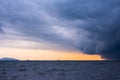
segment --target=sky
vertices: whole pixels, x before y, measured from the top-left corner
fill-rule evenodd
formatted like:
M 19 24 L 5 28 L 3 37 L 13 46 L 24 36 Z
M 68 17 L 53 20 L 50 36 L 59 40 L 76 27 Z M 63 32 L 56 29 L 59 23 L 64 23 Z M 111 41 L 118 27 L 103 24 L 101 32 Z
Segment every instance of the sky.
M 0 58 L 5 57 L 10 57 L 25 60 L 29 59 L 30 60 L 56 60 L 60 59 L 61 60 L 100 60 L 107 59 L 116 60 L 120 59 L 120 5 L 120 1 L 118 0 L 103 0 L 105 1 L 99 0 L 46 0 L 17 0 L 13 1 L 9 0 L 0 0 Z

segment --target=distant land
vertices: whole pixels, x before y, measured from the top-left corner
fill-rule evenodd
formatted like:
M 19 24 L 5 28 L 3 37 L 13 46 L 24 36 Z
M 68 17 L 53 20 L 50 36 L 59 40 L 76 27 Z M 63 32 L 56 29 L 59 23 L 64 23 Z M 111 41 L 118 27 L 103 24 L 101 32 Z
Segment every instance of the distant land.
M 5 57 L 3 58 L 1 58 L 0 61 L 17 61 L 19 60 L 15 58 L 11 58 Z

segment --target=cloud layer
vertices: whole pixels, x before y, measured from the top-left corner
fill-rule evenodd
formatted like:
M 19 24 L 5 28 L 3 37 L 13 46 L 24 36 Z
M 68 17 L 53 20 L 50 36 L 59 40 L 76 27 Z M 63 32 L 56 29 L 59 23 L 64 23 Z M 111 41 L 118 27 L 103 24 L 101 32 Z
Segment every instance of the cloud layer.
M 46 45 L 47 49 L 52 49 L 47 45 L 55 45 L 56 50 L 57 49 L 78 50 L 84 52 L 88 54 L 98 54 L 102 55 L 102 57 L 110 59 L 120 59 L 120 21 L 120 1 L 118 0 L 107 0 L 103 1 L 99 0 L 91 0 L 93 1 L 87 0 L 57 0 L 50 0 L 52 1 L 46 0 L 17 0 L 13 1 L 7 0 L 1 0 L 0 3 L 0 39 L 4 41 L 7 40 L 19 40 L 31 42 L 32 40 L 35 44 L 33 45 L 35 46 L 31 45 L 32 47 L 37 49 L 42 48 L 41 43 Z M 11 46 L 16 45 L 13 47 L 19 47 L 19 46 L 14 44 L 10 44 Z M 31 48 L 31 47 L 27 46 L 25 47 L 27 48 Z M 21 45 L 20 45 L 21 48 L 23 46 Z M 35 43 L 39 43 L 39 47 L 38 44 Z M 23 47 L 24 49 L 24 44 Z
M 63 3 L 59 4 L 58 12 L 62 17 L 62 18 L 72 22 L 73 23 L 75 23 L 74 26 L 77 30 L 78 29 L 78 34 L 81 35 L 81 34 L 85 36 L 86 37 L 84 41 L 84 38 L 82 43 L 81 42 L 81 41 L 77 43 L 79 44 L 75 46 L 86 53 L 92 54 L 97 53 L 101 54 L 103 57 L 111 59 L 120 59 L 120 25 L 119 21 L 120 15 L 120 1 L 118 0 L 107 0 L 103 1 L 99 0 L 95 1 L 97 0 L 89 1 L 91 0 L 79 0 L 81 1 L 73 0 L 75 1 L 71 0 L 68 2 L 67 0 Z M 82 34 L 79 30 L 81 30 L 81 29 L 85 31 L 85 34 Z M 61 5 L 61 9 L 60 7 Z M 82 24 L 81 22 L 82 20 Z M 84 44 L 82 45 L 80 44 Z

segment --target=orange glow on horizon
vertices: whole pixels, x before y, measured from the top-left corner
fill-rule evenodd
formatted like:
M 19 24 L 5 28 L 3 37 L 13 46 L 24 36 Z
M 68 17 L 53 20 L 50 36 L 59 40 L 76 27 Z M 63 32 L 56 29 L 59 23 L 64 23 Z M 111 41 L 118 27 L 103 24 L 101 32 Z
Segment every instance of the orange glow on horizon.
M 102 59 L 100 55 L 90 55 L 81 53 L 76 51 L 77 52 L 73 51 L 62 51 L 48 50 L 37 50 L 33 49 L 29 50 L 30 49 L 24 49 L 10 48 L 0 48 L 0 58 L 6 57 L 15 58 L 22 60 L 59 60 L 57 59 L 62 60 L 105 60 L 103 59 Z

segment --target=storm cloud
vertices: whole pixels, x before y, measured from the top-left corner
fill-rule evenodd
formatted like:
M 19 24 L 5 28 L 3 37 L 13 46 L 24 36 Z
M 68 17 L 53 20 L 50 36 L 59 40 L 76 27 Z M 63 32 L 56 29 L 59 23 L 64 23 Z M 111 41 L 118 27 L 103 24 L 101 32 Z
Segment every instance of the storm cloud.
M 50 43 L 50 45 L 54 44 L 58 44 L 57 49 L 61 49 L 61 47 L 68 50 L 78 50 L 88 54 L 100 54 L 103 58 L 112 59 L 120 59 L 120 1 L 118 0 L 103 0 L 105 1 L 97 0 L 50 0 L 52 1 L 46 0 L 17 0 L 13 1 L 7 0 L 0 0 L 0 33 L 4 33 L 5 34 L 0 34 L 2 37 L 0 38 L 1 40 L 16 39 L 21 39 L 27 41 L 33 41 L 38 43 L 42 43 L 42 42 L 46 43 Z M 35 46 L 35 45 L 31 48 L 42 48 L 39 46 Z M 8 38 L 6 35 L 12 36 L 12 38 Z M 4 38 L 3 39 L 3 35 L 5 36 Z
M 73 0 L 75 1 L 71 0 L 69 2 L 66 0 L 66 1 L 58 5 L 59 6 L 58 10 L 58 14 L 63 18 L 61 19 L 65 19 L 73 23 L 74 26 L 77 30 L 78 28 L 78 34 L 81 35 L 82 33 L 79 30 L 83 29 L 82 30 L 86 31 L 87 35 L 86 34 L 82 34 L 87 38 L 83 39 L 82 43 L 81 42 L 77 42 L 79 43 L 75 46 L 79 49 L 86 53 L 93 54 L 98 53 L 102 55 L 103 57 L 111 59 L 120 59 L 120 24 L 120 1 L 118 0 L 104 0 L 106 1 L 96 0 L 91 1 L 89 0 L 79 0 L 81 1 Z M 83 22 L 85 23 L 81 23 L 81 21 Z

